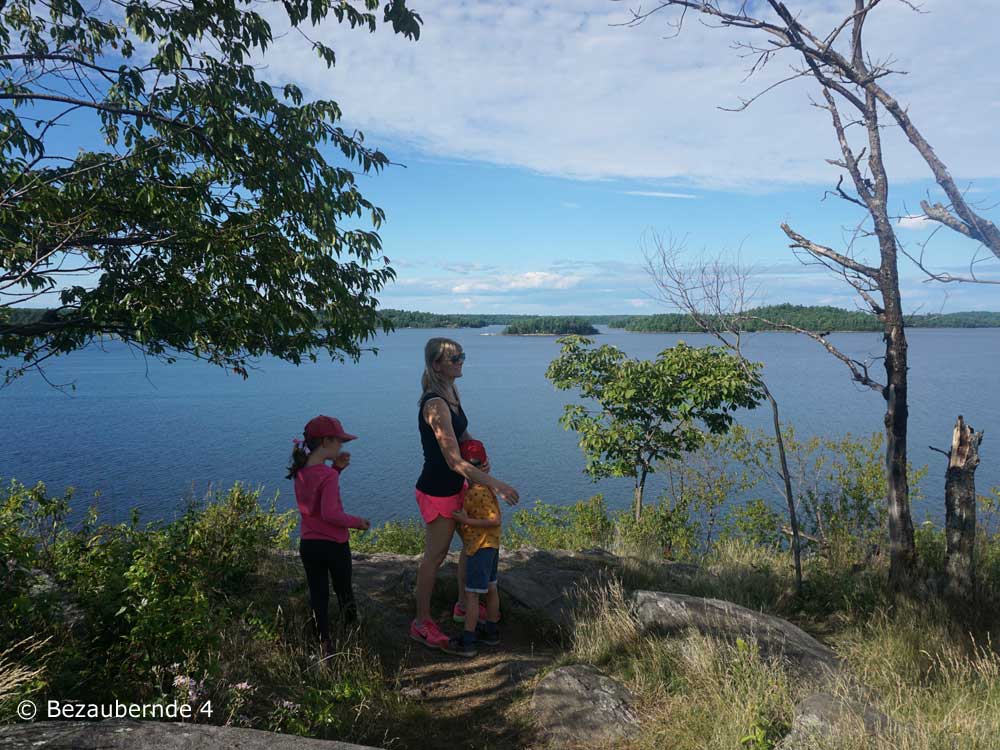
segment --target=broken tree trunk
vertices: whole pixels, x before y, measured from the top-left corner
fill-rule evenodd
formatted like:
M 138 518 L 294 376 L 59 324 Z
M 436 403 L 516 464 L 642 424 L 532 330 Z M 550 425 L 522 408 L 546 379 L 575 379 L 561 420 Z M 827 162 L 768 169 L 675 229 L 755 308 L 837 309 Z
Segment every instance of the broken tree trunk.
M 950 598 L 958 600 L 968 600 L 972 597 L 975 575 L 976 497 L 974 475 L 980 460 L 978 450 L 984 432 L 975 432 L 960 415 L 954 428 L 945 485 L 946 521 L 946 574 L 945 593 Z

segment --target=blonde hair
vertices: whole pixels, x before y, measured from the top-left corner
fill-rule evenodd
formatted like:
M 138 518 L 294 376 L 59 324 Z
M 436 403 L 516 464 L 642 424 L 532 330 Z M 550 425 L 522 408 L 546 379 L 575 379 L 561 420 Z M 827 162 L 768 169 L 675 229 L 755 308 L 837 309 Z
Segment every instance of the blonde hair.
M 444 378 L 434 370 L 433 365 L 445 356 L 453 356 L 462 351 L 462 346 L 452 339 L 442 337 L 436 337 L 428 340 L 424 350 L 425 368 L 421 378 L 422 395 L 428 392 L 435 392 L 447 401 L 447 384 Z M 451 388 L 458 406 L 460 403 L 459 394 L 453 382 Z

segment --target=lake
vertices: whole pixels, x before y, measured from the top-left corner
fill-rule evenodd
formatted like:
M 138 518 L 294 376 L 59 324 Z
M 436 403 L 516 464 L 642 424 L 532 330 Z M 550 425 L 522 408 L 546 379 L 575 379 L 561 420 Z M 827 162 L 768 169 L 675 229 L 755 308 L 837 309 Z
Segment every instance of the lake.
M 78 508 L 95 502 L 105 520 L 123 520 L 134 506 L 145 520 L 174 518 L 188 499 L 238 481 L 263 489 L 266 498 L 278 493 L 279 508 L 294 508 L 291 484 L 284 476 L 293 437 L 300 437 L 304 423 L 319 412 L 336 416 L 360 439 L 351 445 L 352 465 L 341 480 L 346 509 L 377 521 L 418 517 L 412 491 L 422 463 L 416 422 L 423 345 L 430 336 L 443 335 L 457 339 L 469 354 L 459 387 L 470 422 L 470 432 L 486 444 L 495 474 L 519 489 L 524 507 L 539 499 L 564 505 L 603 491 L 610 507 L 623 508 L 630 503 L 631 479 L 612 479 L 593 484 L 582 473 L 584 461 L 574 436 L 557 423 L 563 407 L 574 396 L 556 390 L 543 375 L 559 348 L 553 337 L 504 337 L 492 329 L 402 330 L 377 338 L 378 356 L 367 353 L 358 364 L 325 361 L 297 367 L 271 358 L 260 361 L 248 381 L 201 362 L 181 361 L 171 366 L 145 359 L 118 341 L 90 348 L 56 360 L 46 371 L 51 381 L 77 384 L 68 395 L 52 389 L 37 375 L 25 377 L 0 392 L 0 478 L 45 483 L 54 494 L 75 486 Z M 915 329 L 910 331 L 910 454 L 913 464 L 931 466 L 922 486 L 926 500 L 913 506 L 915 520 L 943 518 L 944 456 L 930 451 L 928 444 L 947 450 L 957 414 L 986 432 L 976 481 L 980 491 L 1000 483 L 1000 329 Z M 747 337 L 746 354 L 765 363 L 765 376 L 782 409 L 783 420 L 794 424 L 800 435 L 867 435 L 882 428 L 883 401 L 878 395 L 851 382 L 847 369 L 812 340 L 789 333 L 767 332 Z M 706 335 L 631 333 L 603 328 L 596 341 L 616 345 L 633 356 L 651 357 L 682 339 L 694 345 L 711 343 Z M 880 333 L 838 333 L 830 339 L 853 357 L 877 356 L 882 346 Z M 769 409 L 740 413 L 738 420 L 751 427 L 769 427 Z M 655 499 L 663 478 L 650 479 L 648 501 Z

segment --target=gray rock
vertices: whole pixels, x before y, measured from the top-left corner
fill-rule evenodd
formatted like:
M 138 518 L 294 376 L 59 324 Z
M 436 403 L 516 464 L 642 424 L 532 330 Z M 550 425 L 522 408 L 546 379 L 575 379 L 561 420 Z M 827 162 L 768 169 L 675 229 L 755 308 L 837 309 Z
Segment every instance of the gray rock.
M 570 624 L 578 592 L 583 584 L 595 581 L 616 563 L 616 557 L 602 550 L 591 550 L 584 552 L 558 551 L 548 551 L 526 548 L 501 554 L 498 586 L 502 592 L 520 606 L 538 613 L 556 625 L 563 626 Z
M 633 708 L 634 698 L 624 686 L 589 665 L 573 665 L 556 669 L 544 677 L 535 688 L 531 703 L 531 707 L 539 726 L 556 747 L 597 747 L 602 743 L 615 741 L 631 735 L 638 726 L 638 717 Z
M 525 548 L 516 550 L 501 550 L 498 583 L 501 592 L 514 604 L 529 610 L 558 625 L 568 625 L 579 585 L 595 580 L 602 572 L 614 566 L 618 558 L 602 550 L 590 550 L 585 552 L 553 551 Z M 354 553 L 352 574 L 357 595 L 384 601 L 391 599 L 412 602 L 417 570 L 421 557 L 386 553 L 362 554 Z M 458 553 L 452 551 L 437 572 L 437 587 L 455 587 Z
M 632 596 L 638 619 L 646 629 L 674 633 L 693 628 L 702 633 L 730 640 L 738 638 L 754 638 L 765 656 L 784 657 L 801 675 L 824 682 L 841 670 L 841 662 L 833 651 L 820 643 L 796 626 L 778 617 L 750 610 L 726 601 L 653 591 L 636 591 Z
M 867 735 L 871 736 L 893 734 L 897 729 L 895 723 L 886 716 L 869 705 L 854 701 L 850 701 L 828 693 L 818 693 L 803 700 L 796 707 L 791 731 L 779 744 L 775 750 L 816 750 L 827 744 L 832 744 L 848 722 L 862 721 Z
M 216 750 L 221 747 L 236 750 L 374 750 L 370 747 L 335 741 L 326 741 L 272 733 L 258 730 L 171 722 L 109 720 L 100 722 L 46 721 L 0 727 L 0 748 L 15 750 L 34 747 L 49 750 L 79 750 L 83 748 L 99 748 L 103 750 L 135 750 L 139 748 L 154 748 L 158 750 Z

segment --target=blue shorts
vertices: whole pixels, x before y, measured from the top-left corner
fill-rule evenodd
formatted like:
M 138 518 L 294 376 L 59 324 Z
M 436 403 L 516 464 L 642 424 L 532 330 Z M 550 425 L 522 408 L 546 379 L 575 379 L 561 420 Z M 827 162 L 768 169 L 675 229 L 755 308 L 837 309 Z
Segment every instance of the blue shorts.
M 475 554 L 466 558 L 466 591 L 483 594 L 487 593 L 490 587 L 495 587 L 497 583 L 497 578 L 499 554 L 499 550 L 495 548 L 480 548 Z

